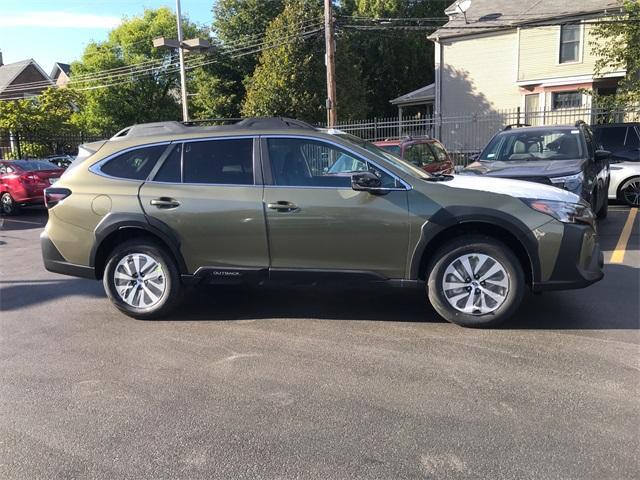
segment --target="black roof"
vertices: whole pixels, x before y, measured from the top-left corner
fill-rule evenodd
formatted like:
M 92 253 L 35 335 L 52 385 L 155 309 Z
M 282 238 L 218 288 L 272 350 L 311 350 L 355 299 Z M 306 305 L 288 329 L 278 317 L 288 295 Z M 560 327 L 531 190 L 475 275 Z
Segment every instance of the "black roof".
M 256 118 L 226 119 L 221 118 L 215 119 L 196 120 L 185 122 L 171 121 L 137 124 L 126 128 L 115 134 L 112 138 L 128 138 L 142 136 L 170 134 L 199 133 L 216 132 L 230 130 L 250 130 L 254 129 L 269 130 L 295 129 L 298 130 L 316 130 L 316 127 L 304 121 L 283 117 L 254 117 Z

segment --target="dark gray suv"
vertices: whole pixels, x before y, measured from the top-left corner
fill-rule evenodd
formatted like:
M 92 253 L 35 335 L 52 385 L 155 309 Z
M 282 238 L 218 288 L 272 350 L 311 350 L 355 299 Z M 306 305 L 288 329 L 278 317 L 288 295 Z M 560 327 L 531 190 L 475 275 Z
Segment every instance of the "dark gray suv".
M 494 136 L 479 156 L 478 160 L 464 169 L 462 173 L 523 180 L 561 187 L 576 194 L 591 205 L 598 218 L 603 219 L 608 215 L 608 192 L 610 180 L 609 152 L 598 148 L 590 127 L 579 120 L 575 126 L 551 126 L 507 128 Z

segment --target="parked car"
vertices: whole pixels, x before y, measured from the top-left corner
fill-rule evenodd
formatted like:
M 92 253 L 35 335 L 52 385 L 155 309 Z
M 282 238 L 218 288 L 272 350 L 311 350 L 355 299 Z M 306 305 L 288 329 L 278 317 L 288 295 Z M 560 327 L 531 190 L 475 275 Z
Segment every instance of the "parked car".
M 467 166 L 461 173 L 524 180 L 559 187 L 576 194 L 591 205 L 598 218 L 603 219 L 608 215 L 608 192 L 610 181 L 609 152 L 597 148 L 590 127 L 580 120 L 575 126 L 551 126 L 507 128 L 495 135 L 481 153 L 477 161 Z
M 67 155 L 54 155 L 48 156 L 45 160 L 61 168 L 66 169 L 74 161 L 74 157 Z
M 634 122 L 632 123 L 622 123 L 597 125 L 593 127 L 596 144 L 611 152 L 613 162 L 640 162 L 640 123 Z
M 494 325 L 516 312 L 527 286 L 536 291 L 585 287 L 601 279 L 603 262 L 591 208 L 576 195 L 553 187 L 512 180 L 450 175 L 434 176 L 363 140 L 332 130 L 323 130 L 291 119 L 246 119 L 232 125 L 208 127 L 169 122 L 133 126 L 106 141 L 83 145 L 83 154 L 45 194 L 50 217 L 41 238 L 44 265 L 49 271 L 101 280 L 112 303 L 125 314 L 138 318 L 164 317 L 178 302 L 183 285 L 202 284 L 266 283 L 387 285 L 424 288 L 436 311 L 450 322 L 475 327 Z M 346 172 L 329 172 L 336 160 L 347 157 Z M 353 165 L 367 166 L 352 174 Z
M 452 174 L 454 170 L 454 163 L 443 145 L 438 141 L 432 138 L 426 137 L 409 137 L 399 140 L 387 140 L 374 142 L 375 145 L 397 156 L 430 173 Z
M 21 206 L 44 204 L 44 189 L 56 182 L 64 170 L 48 162 L 36 160 L 15 160 L 11 161 L 0 161 L 0 209 L 6 215 L 16 214 Z
M 611 180 L 609 188 L 609 199 L 623 201 L 634 207 L 640 207 L 640 122 L 624 123 L 597 125 L 594 128 L 596 143 L 605 149 L 612 152 L 611 167 Z

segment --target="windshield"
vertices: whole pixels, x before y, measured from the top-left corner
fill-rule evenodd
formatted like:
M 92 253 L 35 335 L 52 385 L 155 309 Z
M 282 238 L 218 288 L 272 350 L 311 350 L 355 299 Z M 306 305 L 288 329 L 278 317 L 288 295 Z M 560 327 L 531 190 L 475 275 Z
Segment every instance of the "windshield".
M 401 149 L 399 145 L 381 145 L 380 148 L 386 151 L 399 157 L 400 157 L 401 153 Z
M 548 160 L 561 160 L 585 158 L 585 153 L 579 130 L 575 129 L 560 128 L 556 129 L 514 130 L 501 133 L 495 136 L 487 146 L 479 157 L 480 161 L 525 161 Z
M 383 159 L 390 163 L 397 168 L 407 174 L 417 178 L 428 178 L 430 175 L 424 171 L 401 159 L 397 156 L 367 141 L 355 136 L 340 132 L 342 133 L 334 133 L 335 136 L 354 144 Z
M 45 161 L 34 160 L 28 161 L 18 160 L 13 163 L 21 169 L 26 171 L 49 170 L 53 170 L 58 168 L 57 166 L 49 162 Z

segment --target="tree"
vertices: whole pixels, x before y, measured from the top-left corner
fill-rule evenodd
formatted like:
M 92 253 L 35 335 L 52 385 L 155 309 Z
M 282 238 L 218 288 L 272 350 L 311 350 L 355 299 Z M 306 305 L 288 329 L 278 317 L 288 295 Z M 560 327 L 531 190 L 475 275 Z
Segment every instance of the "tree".
M 278 45 L 263 51 L 253 75 L 247 82 L 247 92 L 242 108 L 243 114 L 247 116 L 262 116 L 277 115 L 297 117 L 310 121 L 319 121 L 323 116 L 324 97 L 321 93 L 323 88 L 318 72 L 324 68 L 318 51 L 322 49 L 322 40 L 317 36 L 309 39 L 299 38 L 283 38 L 295 35 L 299 30 L 298 26 L 300 21 L 319 15 L 319 9 L 316 2 L 308 2 L 304 0 L 292 0 L 287 2 L 282 13 L 271 22 L 267 28 L 265 40 L 269 45 Z
M 594 38 L 591 44 L 592 52 L 597 58 L 595 66 L 595 76 L 600 76 L 609 71 L 626 70 L 626 75 L 619 81 L 617 95 L 612 99 L 615 104 L 635 103 L 640 102 L 640 0 L 622 0 L 623 13 L 612 18 L 594 27 L 592 33 Z M 606 103 L 606 99 L 600 97 L 595 100 L 601 103 Z
M 312 122 L 325 121 L 326 75 L 324 60 L 324 43 L 321 31 L 316 35 L 308 38 L 294 37 L 300 30 L 300 24 L 306 21 L 320 18 L 322 12 L 320 1 L 288 0 L 285 5 L 283 12 L 268 26 L 265 39 L 269 47 L 263 51 L 253 75 L 246 81 L 247 91 L 242 110 L 244 115 L 253 116 L 269 115 L 299 117 Z M 353 118 L 366 114 L 365 91 L 357 61 L 346 45 L 336 66 L 337 84 L 337 109 L 342 118 Z
M 434 45 L 427 39 L 428 31 L 393 30 L 357 31 L 344 29 L 345 33 L 339 39 L 336 57 L 340 63 L 340 51 L 346 43 L 354 57 L 360 60 L 359 64 L 366 87 L 368 115 L 395 115 L 398 111 L 388 101 L 403 94 L 434 82 Z M 341 3 L 338 13 L 343 16 L 354 16 L 374 18 L 396 17 L 419 18 L 442 17 L 445 8 L 451 1 L 434 0 L 429 2 L 413 0 L 346 0 Z
M 58 135 L 77 132 L 77 128 L 74 117 L 82 101 L 81 97 L 71 89 L 65 88 L 55 88 L 51 87 L 43 91 L 39 96 L 26 99 L 0 102 L 0 129 L 27 134 L 35 134 L 43 136 Z
M 241 44 L 257 44 L 265 33 L 269 24 L 281 13 L 284 7 L 285 0 L 217 0 L 213 7 L 213 20 L 212 29 L 222 44 L 231 47 Z M 234 62 L 243 77 L 250 76 L 253 72 L 258 61 L 259 55 L 253 54 L 241 57 Z
M 166 7 L 154 10 L 146 9 L 142 16 L 125 19 L 121 25 L 111 31 L 106 42 L 92 43 L 87 46 L 81 60 L 72 65 L 72 83 L 84 97 L 85 106 L 79 116 L 78 122 L 86 131 L 105 132 L 114 132 L 128 125 L 145 122 L 165 120 L 176 120 L 181 117 L 178 98 L 179 78 L 176 67 L 169 64 L 176 61 L 176 52 L 153 48 L 152 39 L 162 36 L 177 38 L 177 24 L 175 15 Z M 184 38 L 208 36 L 205 29 L 183 19 Z M 88 75 L 100 75 L 94 81 L 82 81 L 82 77 Z M 116 68 L 123 68 L 114 73 L 106 75 L 100 72 Z M 151 70 L 150 66 L 160 66 L 155 70 Z M 141 62 L 148 62 L 137 67 Z

